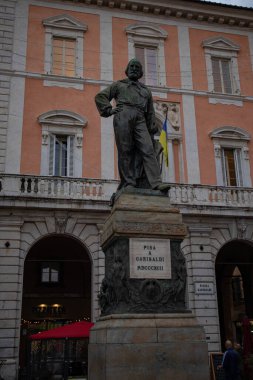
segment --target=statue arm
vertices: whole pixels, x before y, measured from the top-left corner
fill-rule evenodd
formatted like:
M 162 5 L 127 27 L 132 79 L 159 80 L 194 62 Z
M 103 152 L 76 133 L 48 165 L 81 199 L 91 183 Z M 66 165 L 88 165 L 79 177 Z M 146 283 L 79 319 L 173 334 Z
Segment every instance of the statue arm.
M 110 101 L 115 97 L 115 93 L 116 87 L 114 83 L 113 84 L 109 86 L 100 92 L 95 96 L 95 102 L 100 115 L 103 117 L 108 117 L 115 113 L 116 113 L 114 108 L 113 110 Z

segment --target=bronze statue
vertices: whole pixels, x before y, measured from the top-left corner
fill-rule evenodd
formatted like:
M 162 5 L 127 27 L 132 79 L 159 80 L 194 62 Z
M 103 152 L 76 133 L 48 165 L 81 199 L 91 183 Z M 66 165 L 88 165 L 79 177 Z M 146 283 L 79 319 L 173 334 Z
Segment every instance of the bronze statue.
M 102 117 L 108 117 L 114 115 L 114 130 L 118 153 L 118 166 L 121 181 L 118 190 L 124 187 L 143 187 L 140 180 L 143 176 L 143 172 L 148 181 L 149 187 L 155 190 L 168 191 L 169 185 L 161 182 L 159 163 L 158 163 L 154 146 L 154 135 L 157 131 L 155 124 L 155 115 L 151 91 L 143 84 L 139 80 L 143 74 L 142 65 L 138 60 L 132 59 L 128 64 L 125 72 L 128 78 L 114 82 L 95 96 L 95 101 L 99 112 Z M 116 106 L 114 109 L 110 103 L 113 98 L 116 102 Z

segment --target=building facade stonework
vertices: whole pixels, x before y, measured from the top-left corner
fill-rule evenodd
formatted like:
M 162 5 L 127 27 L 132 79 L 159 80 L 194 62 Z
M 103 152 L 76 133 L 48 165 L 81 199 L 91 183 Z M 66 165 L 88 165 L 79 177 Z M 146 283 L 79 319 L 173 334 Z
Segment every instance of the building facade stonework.
M 0 36 L 1 46 L 2 46 L 0 54 L 0 66 L 2 70 L 0 78 L 1 83 L 0 102 L 0 107 L 1 111 L 0 118 L 1 125 L 0 146 L 0 169 L 2 173 L 5 167 L 6 157 L 7 131 L 8 127 L 9 105 L 11 89 L 11 82 L 12 76 L 10 75 L 12 67 L 13 57 L 14 37 L 15 12 L 16 0 L 8 2 L 3 0 L 0 3 L 1 11 L 0 15 L 1 21 Z
M 100 118 L 94 103 L 95 94 L 115 80 L 123 78 L 127 62 L 135 56 L 142 61 L 145 73 L 144 79 L 153 94 L 157 125 L 160 131 L 167 111 L 169 167 L 161 160 L 163 181 L 172 183 L 169 194 L 171 205 L 180 210 L 188 232 L 180 247 L 186 260 L 187 276 L 186 302 L 204 328 L 210 352 L 219 352 L 225 338 L 241 341 L 240 318 L 245 314 L 253 320 L 252 298 L 253 294 L 253 193 L 252 184 L 253 162 L 252 135 L 253 89 L 253 10 L 241 7 L 222 6 L 196 1 L 160 1 L 158 6 L 148 1 L 108 1 L 0 0 L 0 119 L 1 123 L 0 146 L 0 357 L 7 360 L 1 374 L 8 380 L 17 379 L 27 364 L 23 353 L 28 334 L 38 329 L 83 319 L 95 321 L 99 317 L 98 294 L 104 275 L 104 254 L 100 245 L 100 234 L 110 211 L 110 199 L 118 184 L 117 162 L 112 119 Z

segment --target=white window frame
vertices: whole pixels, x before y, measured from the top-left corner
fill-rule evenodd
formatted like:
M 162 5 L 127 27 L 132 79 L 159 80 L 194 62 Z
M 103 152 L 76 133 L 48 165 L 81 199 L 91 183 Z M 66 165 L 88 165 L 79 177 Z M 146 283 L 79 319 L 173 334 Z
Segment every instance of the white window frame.
M 167 32 L 162 29 L 152 25 L 151 24 L 140 24 L 135 24 L 131 25 L 126 28 L 126 33 L 128 37 L 128 50 L 129 60 L 135 57 L 135 47 L 138 46 L 143 47 L 152 48 L 157 50 L 157 67 L 158 71 L 157 80 L 157 86 L 151 86 L 154 87 L 166 86 L 166 73 L 165 64 L 164 41 L 168 36 Z
M 50 86 L 73 87 L 77 89 L 83 89 L 83 84 L 77 83 L 72 79 L 79 78 L 83 78 L 84 76 L 83 58 L 84 52 L 84 34 L 88 29 L 87 25 L 83 23 L 71 16 L 63 14 L 63 15 L 54 16 L 43 20 L 43 25 L 45 29 L 45 55 L 44 70 L 46 74 L 52 76 L 52 79 L 43 81 L 45 86 Z M 69 76 L 65 76 L 55 75 L 52 73 L 53 61 L 52 63 L 53 49 L 53 38 L 56 37 L 70 39 L 74 39 L 76 42 L 75 73 L 74 77 Z
M 210 135 L 214 145 L 214 151 L 216 171 L 217 186 L 228 186 L 227 184 L 224 167 L 224 160 L 223 155 L 226 148 L 234 150 L 236 155 L 235 160 L 240 160 L 240 164 L 236 163 L 237 179 L 238 183 L 237 187 L 243 186 L 246 187 L 251 187 L 252 183 L 250 174 L 249 151 L 248 145 L 251 138 L 249 134 L 245 131 L 240 128 L 236 127 L 222 127 L 214 130 Z
M 75 136 L 71 134 L 67 135 L 63 134 L 53 134 L 51 133 L 49 137 L 49 145 L 50 143 L 49 152 L 49 175 L 53 175 L 53 176 L 57 175 L 55 172 L 56 149 L 56 139 L 61 136 L 61 135 L 66 137 L 67 143 L 67 172 L 66 177 L 73 177 L 74 175 L 73 169 L 74 167 L 73 160 L 74 162 L 74 146 L 73 141 L 75 137 Z M 60 173 L 59 176 L 63 176 Z
M 243 186 L 242 171 L 241 165 L 242 159 L 241 154 L 241 150 L 240 148 L 228 147 L 223 146 L 221 149 L 221 153 L 222 155 L 221 157 L 222 163 L 223 181 L 226 187 L 227 186 L 234 186 L 230 184 L 229 185 L 228 173 L 228 169 L 226 166 L 225 150 L 228 149 L 233 151 L 233 155 L 235 168 L 236 176 L 236 183 L 237 181 L 236 187 L 239 187 Z
M 43 262 L 40 269 L 40 280 L 41 284 L 46 285 L 50 284 L 57 285 L 60 283 L 60 263 L 56 262 Z M 53 277 L 52 273 L 54 269 L 57 272 L 57 281 L 53 281 L 52 279 Z M 44 279 L 43 278 L 44 274 L 44 270 L 47 269 L 48 267 L 48 280 Z M 57 269 L 52 268 L 55 266 L 59 268 Z
M 208 85 L 208 91 L 215 94 L 219 95 L 223 95 L 223 97 L 227 97 L 235 95 L 239 96 L 241 92 L 240 87 L 240 82 L 238 66 L 238 53 L 241 47 L 230 40 L 221 36 L 212 38 L 208 39 L 202 42 L 205 54 L 207 75 Z M 229 60 L 232 92 L 231 94 L 223 92 L 219 93 L 214 91 L 214 82 L 212 64 L 212 57 Z
M 41 175 L 53 175 L 50 169 L 50 156 L 52 152 L 50 154 L 50 136 L 61 135 L 74 137 L 73 150 L 73 170 L 67 174 L 76 178 L 82 177 L 83 141 L 83 129 L 87 124 L 87 119 L 79 115 L 69 111 L 59 110 L 54 110 L 43 114 L 38 117 L 38 121 L 41 126 L 42 130 L 42 137 L 41 160 Z M 70 156 L 68 153 L 68 160 Z M 68 165 L 69 167 L 70 161 Z

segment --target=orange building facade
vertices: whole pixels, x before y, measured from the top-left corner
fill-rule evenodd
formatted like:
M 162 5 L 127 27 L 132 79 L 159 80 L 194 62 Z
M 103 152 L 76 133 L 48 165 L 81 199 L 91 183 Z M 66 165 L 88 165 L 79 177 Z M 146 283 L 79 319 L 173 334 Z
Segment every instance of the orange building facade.
M 32 332 L 83 319 L 95 321 L 99 314 L 97 297 L 104 274 L 104 256 L 99 243 L 99 235 L 104 222 L 110 211 L 109 201 L 118 184 L 117 155 L 114 138 L 112 118 L 100 118 L 93 99 L 102 88 L 124 77 L 127 63 L 133 57 L 140 59 L 144 68 L 144 81 L 150 88 L 153 95 L 157 126 L 161 130 L 167 109 L 169 166 L 161 162 L 163 181 L 171 183 L 170 203 L 181 210 L 188 233 L 181 246 L 186 260 L 188 275 L 186 301 L 204 327 L 210 352 L 220 352 L 224 339 L 229 338 L 242 343 L 241 318 L 246 315 L 253 320 L 253 192 L 252 188 L 253 168 L 252 125 L 253 105 L 253 9 L 193 1 L 180 0 L 160 1 L 157 5 L 150 1 L 71 0 L 13 0 L 2 4 L 2 42 L 0 74 L 1 123 L 0 158 L 1 183 L 0 190 L 0 264 L 1 302 L 0 319 L 0 337 L 1 357 L 7 360 L 3 370 L 4 378 L 11 380 L 18 378 L 18 370 L 26 367 L 27 336 Z

